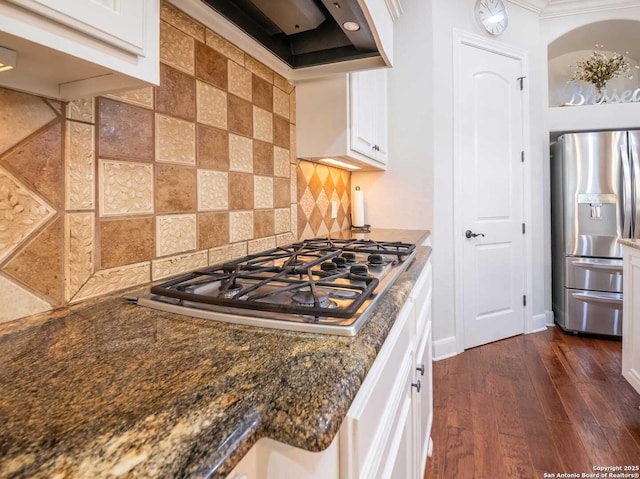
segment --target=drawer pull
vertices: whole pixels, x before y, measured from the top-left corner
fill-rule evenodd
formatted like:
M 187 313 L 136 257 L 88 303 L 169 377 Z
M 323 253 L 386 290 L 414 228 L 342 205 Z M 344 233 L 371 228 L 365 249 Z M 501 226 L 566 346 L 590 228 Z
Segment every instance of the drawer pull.
M 419 393 L 421 389 L 421 383 L 418 379 L 416 383 L 412 383 L 411 386 L 416 389 L 417 392 Z
M 595 293 L 572 293 L 573 298 L 588 303 L 592 303 L 599 304 L 597 303 L 613 305 L 622 308 L 623 303 L 623 299 L 619 297 L 613 297 L 609 296 L 599 295 Z
M 421 376 L 424 376 L 425 369 L 425 365 L 423 364 L 420 365 L 420 366 L 415 369 L 420 372 Z
M 574 266 L 586 269 L 599 270 L 605 272 L 609 272 L 613 274 L 622 274 L 623 268 L 622 262 L 619 262 L 619 264 L 609 263 L 610 264 L 602 263 L 598 263 L 586 261 L 581 261 L 577 260 L 571 262 Z

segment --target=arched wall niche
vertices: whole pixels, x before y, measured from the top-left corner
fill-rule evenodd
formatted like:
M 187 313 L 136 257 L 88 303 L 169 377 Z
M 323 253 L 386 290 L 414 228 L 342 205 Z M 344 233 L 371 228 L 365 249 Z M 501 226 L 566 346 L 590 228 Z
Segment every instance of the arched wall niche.
M 588 83 L 582 82 L 572 82 L 568 83 L 577 67 L 577 62 L 587 58 L 591 55 L 596 45 L 603 45 L 602 51 L 608 54 L 615 52 L 624 54 L 632 68 L 630 73 L 631 79 L 624 77 L 619 77 L 608 82 L 606 89 L 607 96 L 622 96 L 623 92 L 628 90 L 634 91 L 640 87 L 640 70 L 634 68 L 640 64 L 640 15 L 638 19 L 609 19 L 585 24 L 572 29 L 560 35 L 547 45 L 549 107 L 556 107 L 571 103 L 575 104 L 580 102 L 593 103 L 599 99 Z

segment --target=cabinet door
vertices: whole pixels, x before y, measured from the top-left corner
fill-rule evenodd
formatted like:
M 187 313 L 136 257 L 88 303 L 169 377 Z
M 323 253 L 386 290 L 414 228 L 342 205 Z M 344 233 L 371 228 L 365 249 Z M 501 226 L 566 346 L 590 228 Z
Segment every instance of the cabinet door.
M 376 98 L 377 100 L 375 104 L 376 111 L 374 113 L 376 134 L 375 137 L 375 158 L 386 165 L 388 154 L 388 112 L 387 89 L 387 69 L 376 70 L 377 74 L 376 89 L 377 87 Z
M 68 0 L 8 0 L 9 2 L 48 18 L 129 52 L 144 56 L 145 13 L 146 0 L 86 0 L 82 1 Z
M 624 248 L 623 293 L 624 298 L 623 307 L 622 336 L 622 374 L 638 393 L 640 393 L 640 350 L 638 346 L 640 342 L 640 295 L 636 293 L 640 292 L 640 253 L 626 246 Z
M 416 354 L 416 382 L 419 381 L 421 386 L 420 391 L 414 391 L 414 413 L 416 429 L 415 441 L 416 451 L 416 469 L 424 473 L 426 466 L 429 449 L 430 434 L 433 420 L 433 394 L 432 371 L 432 322 L 429 320 L 426 327 L 424 335 L 418 346 Z
M 387 451 L 385 451 L 383 465 L 376 476 L 377 479 L 417 479 L 422 478 L 422 474 L 416 474 L 414 462 L 414 449 L 413 445 L 414 431 L 414 418 L 412 412 L 412 388 L 413 372 L 409 370 L 404 387 L 400 408 L 397 420 L 389 438 L 389 446 Z
M 376 110 L 377 93 L 379 88 L 378 81 L 379 74 L 377 70 L 371 70 L 352 73 L 350 85 L 351 87 L 351 148 L 355 151 L 371 158 L 376 158 L 376 137 L 377 133 L 375 116 Z

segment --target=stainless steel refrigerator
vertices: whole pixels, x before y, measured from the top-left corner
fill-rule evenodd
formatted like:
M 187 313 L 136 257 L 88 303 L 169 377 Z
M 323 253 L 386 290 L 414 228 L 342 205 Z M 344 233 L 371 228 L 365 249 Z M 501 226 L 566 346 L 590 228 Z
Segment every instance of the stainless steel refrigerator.
M 566 331 L 618 336 L 622 335 L 622 252 L 617 238 L 640 237 L 640 131 L 615 131 L 569 134 L 561 135 L 552 147 L 551 170 L 552 241 L 552 291 L 555 320 Z

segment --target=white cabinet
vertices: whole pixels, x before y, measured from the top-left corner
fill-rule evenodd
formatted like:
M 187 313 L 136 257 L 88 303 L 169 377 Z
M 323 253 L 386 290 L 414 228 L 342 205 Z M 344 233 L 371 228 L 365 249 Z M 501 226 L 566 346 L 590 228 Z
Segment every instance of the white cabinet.
M 65 100 L 159 83 L 159 0 L 87 0 L 80 2 L 69 0 L 0 0 L 0 46 L 17 51 L 17 64 L 15 68 L 0 75 L 0 86 Z
M 415 457 L 417 470 L 424 471 L 426 467 L 427 458 L 431 450 L 430 433 L 433 421 L 433 391 L 432 368 L 432 321 L 431 317 L 432 289 L 432 267 L 429 261 L 415 286 L 411 296 L 414 302 L 415 314 L 416 335 L 417 340 L 414 372 L 415 376 L 414 383 L 420 383 L 420 390 L 415 389 L 414 393 L 415 441 Z
M 432 268 L 428 260 L 410 296 L 403 307 L 349 409 L 338 434 L 328 449 L 319 453 L 309 452 L 268 439 L 261 439 L 226 478 L 229 479 L 269 479 L 422 479 L 430 446 L 430 434 L 433 417 L 431 313 Z
M 386 166 L 388 153 L 387 142 L 388 128 L 387 111 L 387 70 L 370 70 L 350 74 L 351 90 L 351 120 L 350 124 L 351 145 L 353 150 Z
M 413 378 L 413 364 L 411 347 L 413 322 L 413 303 L 408 301 L 398 316 L 395 323 L 350 408 L 342 425 L 340 433 L 341 461 L 341 479 L 384 477 L 383 472 L 390 464 L 399 452 L 394 449 L 402 438 L 405 428 L 406 414 L 411 415 L 411 385 Z
M 623 313 L 622 336 L 622 374 L 638 393 L 640 393 L 640 251 L 630 246 L 623 246 Z
M 386 170 L 388 153 L 387 142 L 387 69 L 378 69 L 321 78 L 301 82 L 296 85 L 297 123 L 297 157 L 318 161 L 329 158 L 353 165 L 354 169 L 373 170 Z

